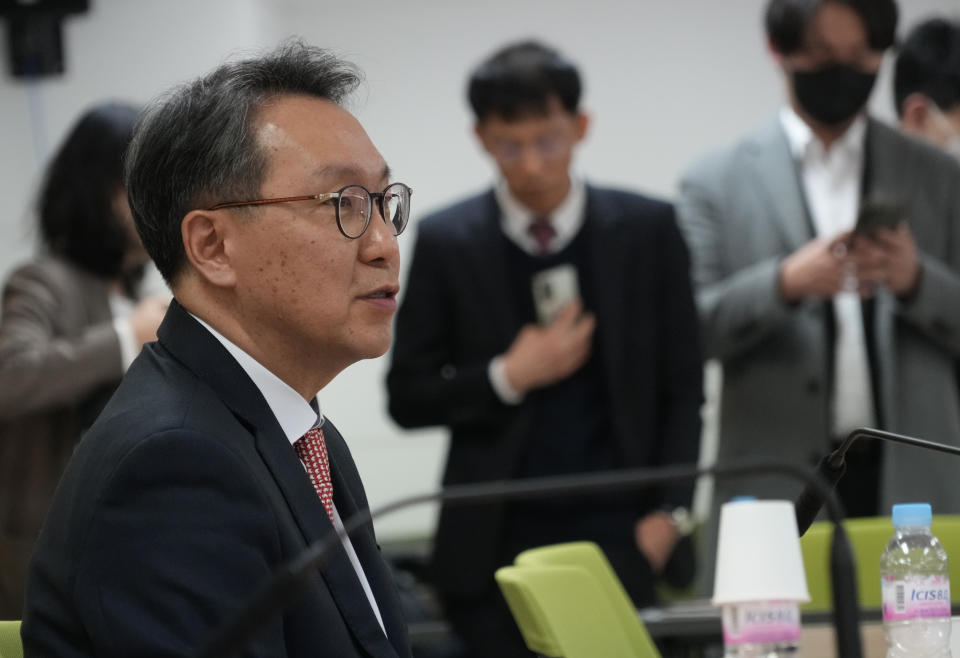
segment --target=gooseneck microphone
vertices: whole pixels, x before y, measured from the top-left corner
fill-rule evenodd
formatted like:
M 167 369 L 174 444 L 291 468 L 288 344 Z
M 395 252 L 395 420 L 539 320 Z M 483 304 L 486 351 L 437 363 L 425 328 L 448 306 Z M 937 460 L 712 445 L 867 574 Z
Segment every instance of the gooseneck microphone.
M 795 514 L 797 522 L 799 535 L 802 537 L 809 528 L 823 507 L 823 501 L 820 490 L 807 484 L 795 502 Z M 835 465 L 832 454 L 821 458 L 814 472 L 824 485 L 828 487 L 831 492 L 835 489 L 836 485 L 846 472 L 846 465 L 841 456 L 839 463 Z
M 342 550 L 342 539 L 373 519 L 414 505 L 436 501 L 452 504 L 472 504 L 573 494 L 596 493 L 693 481 L 702 476 L 729 479 L 758 475 L 779 474 L 804 482 L 818 501 L 824 501 L 834 528 L 831 550 L 831 577 L 833 588 L 833 609 L 837 654 L 846 658 L 862 658 L 855 566 L 848 538 L 842 524 L 842 511 L 829 486 L 801 467 L 789 463 L 768 461 L 705 467 L 683 466 L 593 473 L 573 476 L 561 476 L 457 486 L 413 496 L 390 503 L 374 511 L 364 510 L 346 520 L 341 533 L 331 532 L 311 545 L 295 559 L 283 565 L 260 587 L 235 616 L 219 629 L 211 639 L 194 655 L 198 658 L 227 658 L 240 652 L 274 616 L 295 603 L 308 586 L 316 570 L 327 562 L 336 550 Z
M 872 428 L 859 428 L 849 433 L 840 446 L 820 461 L 816 469 L 817 476 L 832 490 L 846 471 L 845 455 L 854 442 L 861 439 L 877 439 L 960 456 L 960 447 L 951 446 Z M 808 484 L 795 503 L 795 511 L 800 535 L 803 536 L 815 519 L 823 505 L 823 499 L 819 489 L 813 488 Z
M 872 428 L 861 428 L 853 431 L 846 437 L 839 447 L 830 454 L 829 459 L 831 468 L 835 468 L 843 465 L 845 456 L 851 445 L 858 439 L 867 438 L 903 444 L 940 452 L 956 455 L 960 455 L 960 447 L 933 442 L 895 433 Z

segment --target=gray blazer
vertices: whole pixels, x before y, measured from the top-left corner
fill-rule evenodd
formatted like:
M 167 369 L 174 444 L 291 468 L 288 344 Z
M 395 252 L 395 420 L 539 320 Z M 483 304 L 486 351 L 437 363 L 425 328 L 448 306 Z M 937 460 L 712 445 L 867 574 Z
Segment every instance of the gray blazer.
M 119 341 L 112 324 L 107 282 L 54 257 L 45 257 L 16 270 L 5 284 L 0 325 L 0 618 L 20 618 L 24 574 L 29 556 L 56 486 L 80 435 L 92 422 L 123 375 Z
M 693 272 L 706 355 L 722 361 L 724 374 L 720 419 L 719 461 L 762 456 L 803 464 L 812 463 L 829 448 L 828 328 L 825 301 L 811 301 L 788 307 L 778 296 L 779 261 L 813 238 L 797 171 L 779 121 L 774 120 L 732 147 L 707 156 L 682 177 L 677 214 L 692 252 Z M 879 396 L 887 429 L 960 446 L 960 398 L 952 363 L 960 354 L 960 167 L 954 160 L 871 119 L 867 133 L 869 195 L 880 194 L 903 201 L 921 254 L 922 276 L 916 296 L 906 303 L 882 289 L 876 299 L 875 327 Z M 929 501 L 937 512 L 960 513 L 960 488 L 956 484 L 960 460 L 903 446 L 884 445 L 881 502 Z M 800 486 L 766 480 L 755 492 L 763 496 L 793 496 Z M 743 482 L 717 488 L 718 499 L 746 488 Z

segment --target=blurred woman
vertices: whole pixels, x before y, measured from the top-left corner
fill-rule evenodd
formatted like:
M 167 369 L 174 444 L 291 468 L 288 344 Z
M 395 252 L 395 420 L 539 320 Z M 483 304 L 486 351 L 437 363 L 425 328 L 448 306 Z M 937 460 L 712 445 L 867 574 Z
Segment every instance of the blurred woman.
M 0 319 L 0 618 L 20 618 L 27 561 L 53 492 L 77 440 L 99 413 L 143 343 L 154 339 L 169 296 L 139 299 L 138 290 L 148 259 L 135 230 L 122 179 L 122 159 L 138 114 L 136 107 L 122 104 L 101 104 L 81 117 L 49 164 L 36 205 L 43 247 L 37 259 L 15 270 L 4 286 Z

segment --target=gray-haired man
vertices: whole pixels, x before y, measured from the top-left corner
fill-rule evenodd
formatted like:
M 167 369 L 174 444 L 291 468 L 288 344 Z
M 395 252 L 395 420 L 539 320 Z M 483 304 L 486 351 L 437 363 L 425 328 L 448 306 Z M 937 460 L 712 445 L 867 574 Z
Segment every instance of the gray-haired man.
M 359 82 L 354 68 L 323 51 L 294 42 L 262 57 L 226 65 L 170 94 L 146 111 L 130 148 L 127 174 L 131 206 L 144 244 L 176 296 L 154 342 L 146 347 L 72 459 L 51 508 L 31 566 L 23 633 L 27 655 L 182 656 L 203 642 L 281 564 L 367 506 L 359 476 L 343 438 L 320 412 L 316 393 L 353 361 L 382 355 L 390 344 L 399 266 L 397 239 L 409 215 L 409 188 L 389 180 L 389 169 L 357 120 L 338 104 Z M 355 533 L 314 578 L 300 602 L 268 625 L 245 656 L 410 656 L 396 590 L 369 526 Z

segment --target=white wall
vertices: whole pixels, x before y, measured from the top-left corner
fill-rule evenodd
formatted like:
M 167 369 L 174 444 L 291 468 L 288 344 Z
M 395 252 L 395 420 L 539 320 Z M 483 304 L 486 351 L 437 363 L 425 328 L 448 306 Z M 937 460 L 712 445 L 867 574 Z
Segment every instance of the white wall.
M 579 153 L 578 168 L 592 180 L 670 196 L 681 169 L 703 151 L 728 142 L 771 114 L 782 100 L 782 82 L 766 53 L 761 26 L 762 0 L 593 1 L 545 0 L 466 2 L 462 0 L 411 0 L 403 3 L 369 0 L 335 3 L 295 0 L 92 0 L 91 11 L 64 24 L 67 75 L 28 86 L 4 73 L 0 85 L 0 277 L 32 253 L 34 239 L 30 209 L 41 165 L 79 112 L 96 101 L 113 97 L 143 102 L 173 84 L 200 74 L 230 55 L 272 44 L 295 33 L 318 45 L 333 47 L 365 69 L 368 82 L 352 105 L 399 178 L 414 187 L 415 216 L 489 184 L 492 171 L 474 143 L 463 87 L 470 67 L 506 41 L 531 35 L 555 44 L 580 65 L 586 83 L 585 106 L 593 117 L 590 137 Z M 386 359 L 357 364 L 339 377 L 322 395 L 324 407 L 348 438 L 365 481 L 372 506 L 438 485 L 446 441 L 441 430 L 404 433 L 386 416 L 383 383 Z M 378 522 L 381 537 L 399 537 L 431 529 L 434 511 L 419 508 Z M 902 0 L 903 26 L 934 12 L 960 17 L 960 0 Z M 885 75 L 872 99 L 878 115 L 891 117 L 889 83 Z M 402 242 L 405 256 L 412 242 L 415 225 Z M 0 54 L 6 50 L 6 33 L 0 36 Z

